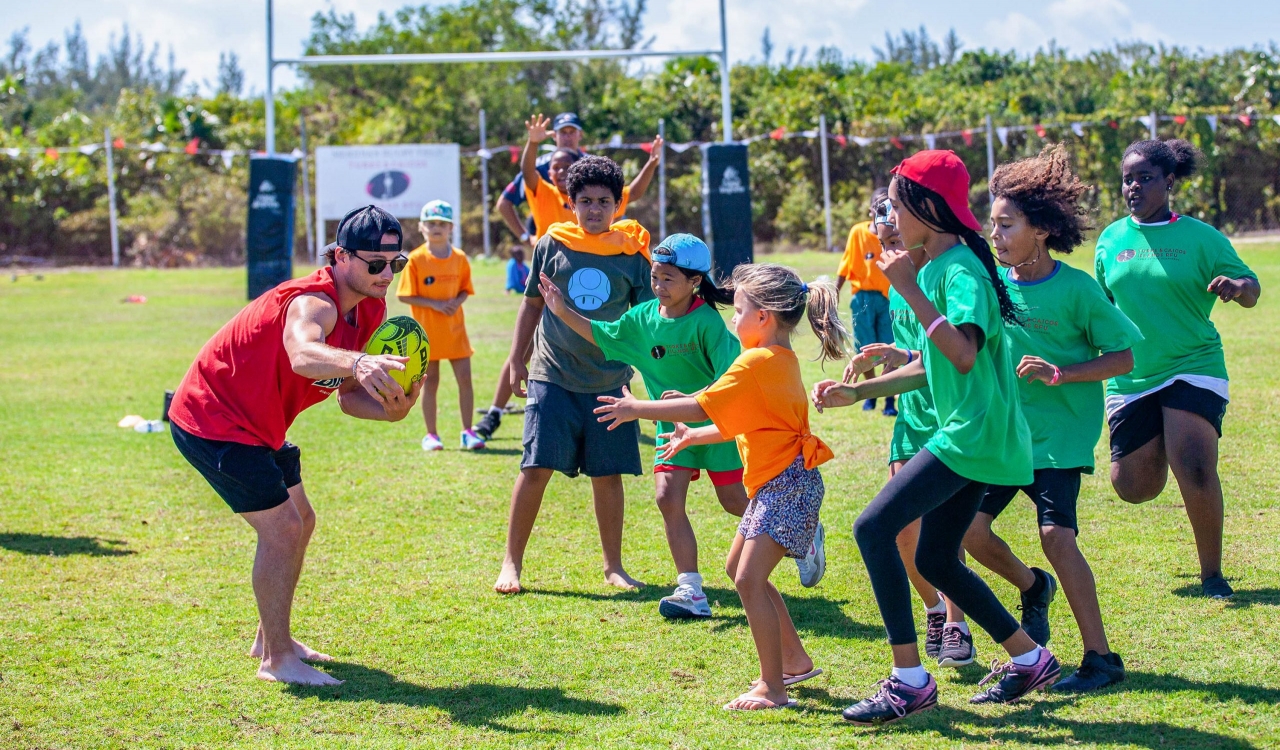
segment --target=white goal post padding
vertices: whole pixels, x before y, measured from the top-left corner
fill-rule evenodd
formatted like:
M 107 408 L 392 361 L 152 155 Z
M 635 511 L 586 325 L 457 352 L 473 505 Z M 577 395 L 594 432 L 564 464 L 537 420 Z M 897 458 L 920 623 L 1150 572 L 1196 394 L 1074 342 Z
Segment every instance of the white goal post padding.
M 454 208 L 453 244 L 461 249 L 461 199 L 460 146 L 456 144 L 403 144 L 405 145 L 322 146 L 316 148 L 316 187 L 317 257 L 327 243 L 323 222 L 339 220 L 354 208 L 372 204 L 383 208 L 402 221 L 416 221 L 424 204 L 437 199 L 449 202 Z

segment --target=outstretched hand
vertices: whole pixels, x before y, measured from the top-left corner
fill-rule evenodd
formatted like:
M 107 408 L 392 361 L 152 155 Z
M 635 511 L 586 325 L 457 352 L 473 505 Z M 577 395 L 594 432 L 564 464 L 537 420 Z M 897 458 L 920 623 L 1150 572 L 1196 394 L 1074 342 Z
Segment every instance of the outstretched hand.
M 525 121 L 529 141 L 535 144 L 542 143 L 554 134 L 550 129 L 551 121 L 549 118 L 543 117 L 541 112 L 533 115 L 530 119 Z
M 826 408 L 842 407 L 852 405 L 858 401 L 857 386 L 845 384 L 828 378 L 815 384 L 811 393 L 811 399 L 819 414 Z
M 649 154 L 649 161 L 656 161 L 661 158 L 662 151 L 665 143 L 664 139 L 661 135 L 657 135 L 651 143 Z
M 550 309 L 552 313 L 558 316 L 562 316 L 567 307 L 562 292 L 545 273 L 540 272 L 538 282 L 538 289 L 546 305 Z
M 631 393 L 626 385 L 622 387 L 622 397 L 602 395 L 596 399 L 604 405 L 593 410 L 595 414 L 600 415 L 596 421 L 608 424 L 607 430 L 613 430 L 620 425 L 629 422 L 634 421 L 639 418 L 636 409 L 638 402 Z
M 692 445 L 692 439 L 690 435 L 690 429 L 684 423 L 676 422 L 672 432 L 659 434 L 657 437 L 666 441 L 663 445 L 656 448 L 657 453 L 656 460 L 665 461 L 674 458 L 679 452 Z

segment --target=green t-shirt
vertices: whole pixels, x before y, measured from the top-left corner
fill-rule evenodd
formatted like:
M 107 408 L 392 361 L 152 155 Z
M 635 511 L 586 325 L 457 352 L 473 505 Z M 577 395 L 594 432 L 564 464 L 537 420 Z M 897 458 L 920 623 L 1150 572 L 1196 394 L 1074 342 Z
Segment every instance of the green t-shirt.
M 967 246 L 957 245 L 930 261 L 918 274 L 918 282 L 925 295 L 952 325 L 973 324 L 983 332 L 985 341 L 969 374 L 961 374 L 930 340 L 923 351 L 923 360 L 940 427 L 924 446 L 950 469 L 968 480 L 997 485 L 1024 486 L 1034 481 L 1030 433 L 1020 408 L 1016 378 L 995 290 L 982 263 Z
M 1098 284 L 1086 273 L 1060 262 L 1046 278 L 1031 282 L 1014 281 L 1006 268 L 1002 273 L 1012 300 L 1023 309 L 1020 325 L 1006 325 L 1014 371 L 1025 355 L 1037 356 L 1060 368 L 1095 359 L 1101 353 L 1124 351 L 1143 339 L 1137 327 L 1106 298 Z M 1062 469 L 1083 468 L 1086 473 L 1094 473 L 1094 448 L 1101 434 L 1104 407 L 1102 382 L 1069 383 L 1055 386 L 1018 380 L 1022 410 L 1031 433 L 1035 469 L 1053 468 Z
M 608 360 L 626 363 L 641 372 L 649 398 L 657 400 L 669 389 L 688 394 L 704 389 L 726 372 L 741 352 L 740 344 L 715 309 L 699 300 L 684 316 L 670 319 L 661 315 L 659 300 L 654 299 L 631 308 L 614 322 L 591 321 L 594 340 Z M 670 460 L 658 462 L 683 467 L 729 472 L 743 467 L 735 442 L 726 442 L 687 448 Z M 668 422 L 658 422 L 657 434 L 670 432 L 675 426 Z M 688 424 L 694 428 L 712 423 L 705 421 Z M 657 447 L 667 442 L 658 438 Z
M 898 415 L 895 420 L 890 449 L 889 462 L 909 460 L 922 448 L 933 435 L 938 425 L 933 400 L 928 386 L 900 394 L 897 403 Z M 904 349 L 919 351 L 923 350 L 924 331 L 910 307 L 897 291 L 891 288 L 889 294 L 889 308 L 895 345 Z
M 616 320 L 626 311 L 639 303 L 652 299 L 649 261 L 641 254 L 606 256 L 572 250 L 549 234 L 543 236 L 535 247 L 530 264 L 530 281 L 525 292 L 526 297 L 540 297 L 537 281 L 541 272 L 547 274 L 564 295 L 567 303 L 591 320 Z M 599 393 L 617 389 L 631 381 L 632 369 L 621 362 L 608 362 L 598 348 L 582 338 L 548 309 L 544 308 L 533 339 L 529 369 L 529 379 L 553 383 L 571 392 L 584 393 Z
M 1217 275 L 1236 279 L 1257 276 L 1242 262 L 1228 239 L 1214 228 L 1189 216 L 1178 216 L 1168 224 L 1142 227 L 1129 216 L 1108 226 L 1098 238 L 1095 256 L 1095 277 L 1108 297 L 1134 322 L 1146 338 L 1132 347 L 1136 365 L 1131 373 L 1107 381 L 1107 393 L 1126 395 L 1142 393 L 1161 386 L 1176 375 L 1193 374 L 1228 379 L 1220 337 L 1209 316 L 1218 297 L 1206 289 Z

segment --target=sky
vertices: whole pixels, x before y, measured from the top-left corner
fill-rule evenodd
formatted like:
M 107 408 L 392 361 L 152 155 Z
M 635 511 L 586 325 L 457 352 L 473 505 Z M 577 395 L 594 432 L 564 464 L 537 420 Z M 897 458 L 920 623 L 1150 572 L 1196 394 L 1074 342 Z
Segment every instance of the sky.
M 863 0 L 790 0 L 780 7 L 775 0 L 726 0 L 730 56 L 735 61 L 761 58 L 761 37 L 768 27 L 776 61 L 790 48 L 812 52 L 822 45 L 836 46 L 847 56 L 871 61 L 874 47 L 883 47 L 885 34 L 925 25 L 936 40 L 953 27 L 966 48 L 980 47 L 1031 52 L 1053 40 L 1073 53 L 1109 46 L 1116 41 L 1142 40 L 1210 50 L 1265 44 L 1280 39 L 1280 2 L 1269 0 L 1043 0 L 1032 1 L 990 0 L 962 5 L 952 0 L 914 0 L 910 3 Z M 5 37 L 26 28 L 35 46 L 61 39 L 77 20 L 81 23 L 93 58 L 104 52 L 112 35 L 119 37 L 123 23 L 149 43 L 160 42 L 163 57 L 172 46 L 178 67 L 187 69 L 187 82 L 198 84 L 207 92 L 216 75 L 219 52 L 235 51 L 246 72 L 246 89 L 261 93 L 265 83 L 265 0 L 55 0 L 50 4 L 9 2 L 0 18 L 0 33 Z M 649 0 L 645 21 L 646 34 L 654 36 L 653 49 L 706 49 L 719 47 L 718 0 Z M 275 0 L 275 57 L 300 55 L 314 12 L 333 9 L 342 14 L 353 12 L 361 29 L 374 22 L 379 12 L 390 12 L 408 3 L 404 0 Z M 275 86 L 291 86 L 297 80 L 290 69 L 278 67 Z

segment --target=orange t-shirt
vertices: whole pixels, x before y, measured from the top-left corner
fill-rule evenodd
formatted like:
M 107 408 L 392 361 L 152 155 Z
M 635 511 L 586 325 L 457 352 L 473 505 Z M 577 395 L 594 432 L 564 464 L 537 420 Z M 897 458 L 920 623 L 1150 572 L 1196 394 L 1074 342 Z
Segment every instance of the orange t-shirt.
M 552 224 L 564 222 L 576 223 L 577 219 L 569 199 L 553 183 L 541 178 L 536 195 L 526 184 L 525 190 L 527 201 L 534 219 L 537 237 L 541 237 Z M 621 217 L 625 212 L 630 196 L 630 186 L 624 186 L 622 197 L 615 212 L 614 218 Z
M 723 436 L 735 436 L 744 467 L 744 481 L 749 497 L 754 497 L 758 490 L 789 467 L 802 454 L 806 468 L 811 469 L 835 457 L 828 446 L 810 432 L 808 416 L 808 397 L 802 380 L 798 358 L 792 350 L 779 346 L 747 349 L 735 361 L 724 375 L 695 398 Z
M 869 221 L 854 225 L 849 234 L 845 250 L 837 274 L 848 280 L 853 293 L 860 291 L 877 291 L 887 297 L 891 284 L 876 264 L 883 250 Z
M 461 251 L 453 247 L 448 257 L 441 259 L 432 254 L 426 244 L 410 252 L 408 265 L 400 275 L 397 295 L 423 297 L 434 300 L 451 300 L 463 292 L 475 296 L 468 257 Z M 474 354 L 466 332 L 464 313 L 461 306 L 450 316 L 431 308 L 411 305 L 412 316 L 424 327 L 430 346 L 430 361 L 464 359 Z

